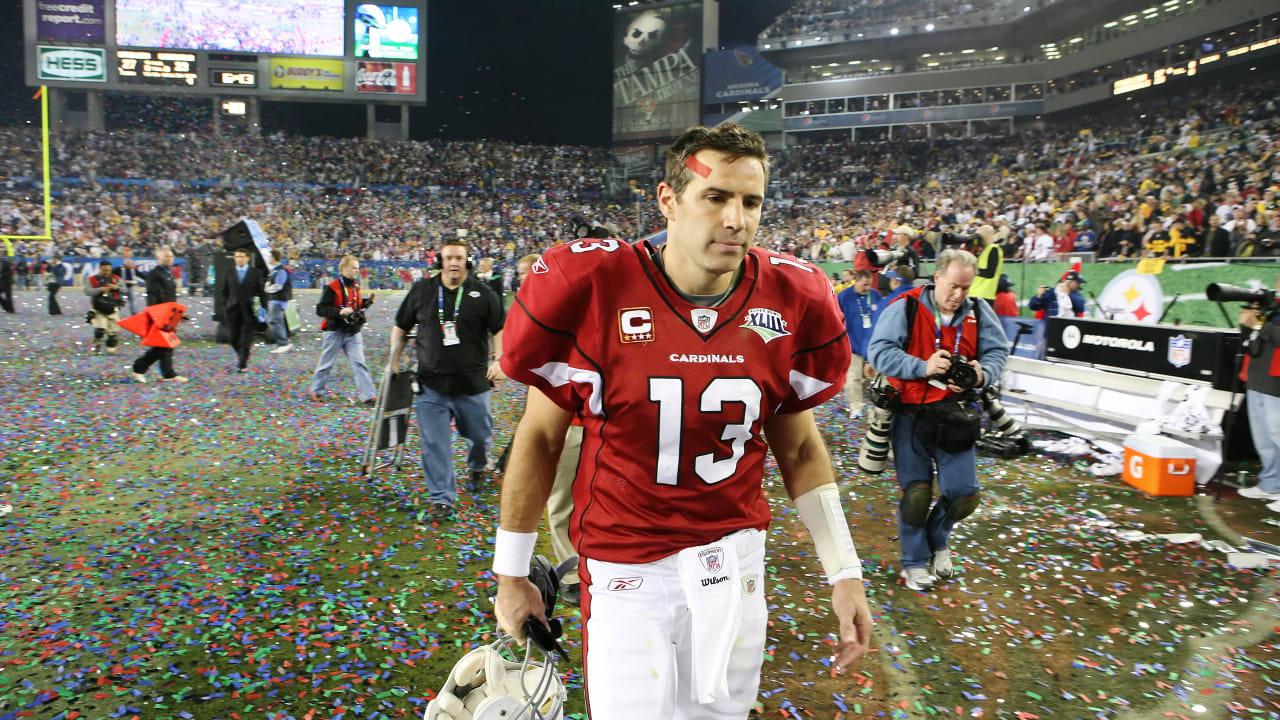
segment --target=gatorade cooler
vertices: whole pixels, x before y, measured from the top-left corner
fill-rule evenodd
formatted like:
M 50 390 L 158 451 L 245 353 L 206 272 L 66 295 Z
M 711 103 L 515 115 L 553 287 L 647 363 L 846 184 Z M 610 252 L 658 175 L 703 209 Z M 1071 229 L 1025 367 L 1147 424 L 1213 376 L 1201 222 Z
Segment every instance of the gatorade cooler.
M 1173 438 L 1157 435 L 1128 435 L 1124 443 L 1124 463 L 1123 478 L 1125 482 L 1152 495 L 1161 496 L 1189 496 L 1194 493 L 1196 472 L 1196 454 L 1194 448 Z

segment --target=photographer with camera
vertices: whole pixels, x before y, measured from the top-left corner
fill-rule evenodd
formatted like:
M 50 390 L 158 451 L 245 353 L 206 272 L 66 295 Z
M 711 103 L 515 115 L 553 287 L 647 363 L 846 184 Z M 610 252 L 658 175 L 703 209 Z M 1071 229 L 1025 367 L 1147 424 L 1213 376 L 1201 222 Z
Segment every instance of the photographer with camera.
M 881 312 L 868 347 L 870 363 L 885 376 L 900 399 L 889 430 L 901 492 L 898 522 L 904 580 L 908 588 L 919 591 L 930 590 L 936 580 L 947 580 L 955 573 L 947 542 L 954 524 L 975 511 L 979 503 L 974 446 L 981 433 L 981 414 L 975 391 L 1001 377 L 1010 348 L 1000 322 L 986 302 L 968 297 L 977 269 L 977 258 L 965 250 L 947 249 L 938 256 L 933 285 L 913 288 Z M 934 504 L 932 482 L 936 471 L 940 498 Z
M 351 366 L 356 383 L 359 402 L 370 405 L 376 400 L 377 391 L 366 363 L 361 332 L 366 320 L 365 310 L 373 304 L 376 296 L 362 297 L 359 281 L 359 260 L 353 255 L 344 255 L 339 262 L 337 278 L 325 285 L 316 308 L 316 314 L 322 318 L 322 350 L 307 391 L 309 399 L 322 401 L 332 366 L 340 353 L 346 356 Z
M 1270 501 L 1268 509 L 1280 513 L 1280 304 L 1275 300 L 1280 289 L 1280 277 L 1276 277 L 1276 291 L 1248 289 L 1216 284 L 1208 286 L 1206 294 L 1210 300 L 1222 302 L 1242 300 L 1248 303 L 1239 310 L 1238 319 L 1242 332 L 1242 351 L 1245 359 L 1240 373 L 1246 389 L 1246 403 L 1252 439 L 1262 464 L 1256 485 L 1239 490 L 1239 495 L 1250 499 Z
M 94 327 L 93 352 L 116 353 L 119 344 L 118 333 L 119 308 L 125 304 L 119 277 L 114 274 L 111 263 L 105 260 L 100 262 L 97 274 L 90 277 L 84 288 L 84 293 L 91 298 L 91 308 L 85 321 Z
M 1081 285 L 1086 282 L 1079 272 L 1073 270 L 1064 274 L 1060 282 L 1053 289 L 1044 284 L 1038 288 L 1037 294 L 1029 300 L 1028 307 L 1034 311 L 1043 311 L 1043 317 L 1083 317 L 1086 307 L 1084 298 L 1080 291 Z

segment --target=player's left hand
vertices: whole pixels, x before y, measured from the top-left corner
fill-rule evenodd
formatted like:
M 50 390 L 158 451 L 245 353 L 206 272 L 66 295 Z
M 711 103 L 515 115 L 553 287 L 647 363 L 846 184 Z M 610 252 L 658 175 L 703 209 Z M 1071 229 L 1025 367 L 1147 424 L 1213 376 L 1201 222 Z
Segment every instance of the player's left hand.
M 507 379 L 507 377 L 501 368 L 500 361 L 494 359 L 489 366 L 487 372 L 487 377 L 491 382 L 495 382 Z
M 872 619 L 861 578 L 838 581 L 832 588 L 832 606 L 839 622 L 839 640 L 836 645 L 835 668 L 837 673 L 847 672 L 868 650 L 872 632 Z

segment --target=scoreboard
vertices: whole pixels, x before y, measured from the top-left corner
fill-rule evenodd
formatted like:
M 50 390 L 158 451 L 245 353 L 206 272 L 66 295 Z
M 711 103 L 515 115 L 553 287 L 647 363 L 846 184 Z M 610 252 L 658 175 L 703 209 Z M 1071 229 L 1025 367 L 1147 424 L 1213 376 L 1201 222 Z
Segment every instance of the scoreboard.
M 426 0 L 308 0 L 306 13 L 298 13 L 299 0 L 167 0 L 165 14 L 156 13 L 153 0 L 78 0 L 74 5 L 24 0 L 25 83 L 69 89 L 135 91 L 147 88 L 169 93 L 283 100 L 348 101 L 425 104 L 426 51 L 425 44 Z

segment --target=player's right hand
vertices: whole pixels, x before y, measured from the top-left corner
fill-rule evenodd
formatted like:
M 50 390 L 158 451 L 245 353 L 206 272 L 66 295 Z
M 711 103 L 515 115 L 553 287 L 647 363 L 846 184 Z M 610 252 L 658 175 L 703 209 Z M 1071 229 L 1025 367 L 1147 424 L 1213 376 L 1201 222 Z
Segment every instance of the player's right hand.
M 523 625 L 531 616 L 549 627 L 540 593 L 535 585 L 526 577 L 518 577 L 498 575 L 498 591 L 495 603 L 495 614 L 501 631 L 511 636 L 523 646 L 527 641 L 526 635 Z
M 951 362 L 949 352 L 939 348 L 926 362 L 926 377 L 932 377 L 946 373 L 950 366 Z

